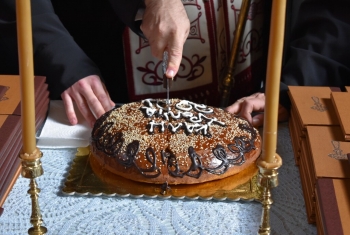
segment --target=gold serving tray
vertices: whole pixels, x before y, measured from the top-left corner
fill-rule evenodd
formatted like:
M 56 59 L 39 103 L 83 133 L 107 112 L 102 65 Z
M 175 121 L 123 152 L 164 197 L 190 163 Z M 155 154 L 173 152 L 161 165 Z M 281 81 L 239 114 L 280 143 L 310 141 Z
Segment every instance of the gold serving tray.
M 79 148 L 68 175 L 64 186 L 62 190 L 64 194 L 68 195 L 91 196 L 110 196 L 140 198 L 181 199 L 199 200 L 238 201 L 260 201 L 262 193 L 257 183 L 258 168 L 254 164 L 244 171 L 233 176 L 218 180 L 206 183 L 187 185 L 169 185 L 166 190 L 160 185 L 144 183 L 129 180 L 104 170 L 103 168 L 94 162 L 90 157 L 89 147 L 84 148 Z M 90 164 L 91 160 L 94 164 Z M 95 172 L 99 172 L 97 176 Z

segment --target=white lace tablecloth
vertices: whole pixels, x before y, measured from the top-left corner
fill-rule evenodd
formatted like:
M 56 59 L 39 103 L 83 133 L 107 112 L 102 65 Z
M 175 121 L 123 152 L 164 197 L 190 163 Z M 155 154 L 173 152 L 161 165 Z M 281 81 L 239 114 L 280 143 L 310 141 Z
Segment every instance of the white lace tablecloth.
M 36 179 L 40 190 L 39 201 L 44 224 L 48 230 L 48 234 L 62 235 L 69 234 L 100 234 L 133 234 L 137 235 L 148 234 L 216 234 L 257 234 L 260 221 L 262 208 L 259 202 L 229 202 L 189 200 L 145 199 L 106 197 L 64 196 L 61 192 L 67 174 L 76 151 L 75 149 L 42 149 L 43 155 L 42 161 L 44 174 Z M 298 167 L 295 164 L 287 123 L 282 123 L 279 128 L 277 153 L 283 158 L 283 165 L 279 170 L 279 186 L 272 191 L 274 201 L 270 215 L 272 234 L 305 234 L 309 235 L 317 234 L 316 227 L 307 223 L 306 214 Z M 29 188 L 29 179 L 19 177 L 3 206 L 4 211 L 0 219 L 0 234 L 4 235 L 27 234 L 27 230 L 33 225 L 30 224 L 31 206 L 30 196 L 26 193 Z

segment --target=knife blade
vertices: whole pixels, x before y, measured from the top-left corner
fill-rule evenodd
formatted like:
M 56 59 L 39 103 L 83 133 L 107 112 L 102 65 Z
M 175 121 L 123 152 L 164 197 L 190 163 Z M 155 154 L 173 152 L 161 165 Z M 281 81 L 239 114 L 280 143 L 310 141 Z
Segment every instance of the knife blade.
M 166 77 L 166 72 L 168 65 L 168 52 L 166 51 L 164 51 L 163 56 L 162 66 L 163 72 L 163 89 L 164 87 L 167 91 L 167 94 L 166 105 L 168 105 L 170 104 L 169 97 L 169 93 L 171 85 L 171 81 L 173 80 Z

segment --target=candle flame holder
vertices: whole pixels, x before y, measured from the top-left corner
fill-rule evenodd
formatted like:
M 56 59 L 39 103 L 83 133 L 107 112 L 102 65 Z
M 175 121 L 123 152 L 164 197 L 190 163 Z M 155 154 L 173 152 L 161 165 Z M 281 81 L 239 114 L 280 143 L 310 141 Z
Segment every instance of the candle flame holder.
M 278 170 L 282 164 L 282 160 L 280 156 L 276 153 L 274 163 L 268 163 L 260 159 L 257 163 L 259 171 L 257 182 L 260 187 L 261 187 L 262 191 L 262 197 L 260 201 L 262 205 L 262 211 L 261 222 L 259 227 L 258 234 L 263 235 L 269 235 L 271 231 L 270 224 L 270 210 L 273 203 L 271 192 L 271 189 L 278 186 Z
M 28 234 L 33 235 L 39 235 L 47 233 L 47 228 L 41 225 L 43 222 L 38 201 L 40 190 L 38 187 L 35 179 L 43 174 L 43 169 L 40 160 L 43 154 L 37 147 L 32 154 L 22 153 L 20 155 L 22 168 L 21 175 L 26 178 L 30 179 L 30 188 L 27 193 L 30 194 L 32 205 L 32 211 L 30 223 L 34 226 L 28 230 Z

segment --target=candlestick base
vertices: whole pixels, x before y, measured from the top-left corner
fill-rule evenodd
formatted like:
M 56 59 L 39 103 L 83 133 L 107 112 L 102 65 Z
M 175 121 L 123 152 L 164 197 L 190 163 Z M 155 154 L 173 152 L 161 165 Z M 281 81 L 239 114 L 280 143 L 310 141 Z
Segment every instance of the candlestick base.
M 282 160 L 280 156 L 276 153 L 274 163 L 268 163 L 260 159 L 257 163 L 259 170 L 258 178 L 257 183 L 262 189 L 262 196 L 261 200 L 262 206 L 262 211 L 261 222 L 259 227 L 258 234 L 265 235 L 269 235 L 271 231 L 270 224 L 270 209 L 273 202 L 271 195 L 271 188 L 278 187 L 278 173 L 277 171 L 282 164 Z
M 47 228 L 41 225 L 43 222 L 38 201 L 38 196 L 41 190 L 37 186 L 35 179 L 43 174 L 43 169 L 40 160 L 42 156 L 42 153 L 37 147 L 31 155 L 26 153 L 20 154 L 21 161 L 22 167 L 21 175 L 26 178 L 30 178 L 30 188 L 27 193 L 30 194 L 31 199 L 32 203 L 32 212 L 31 216 L 30 221 L 33 227 L 28 230 L 28 234 L 33 235 L 41 235 L 47 233 Z

